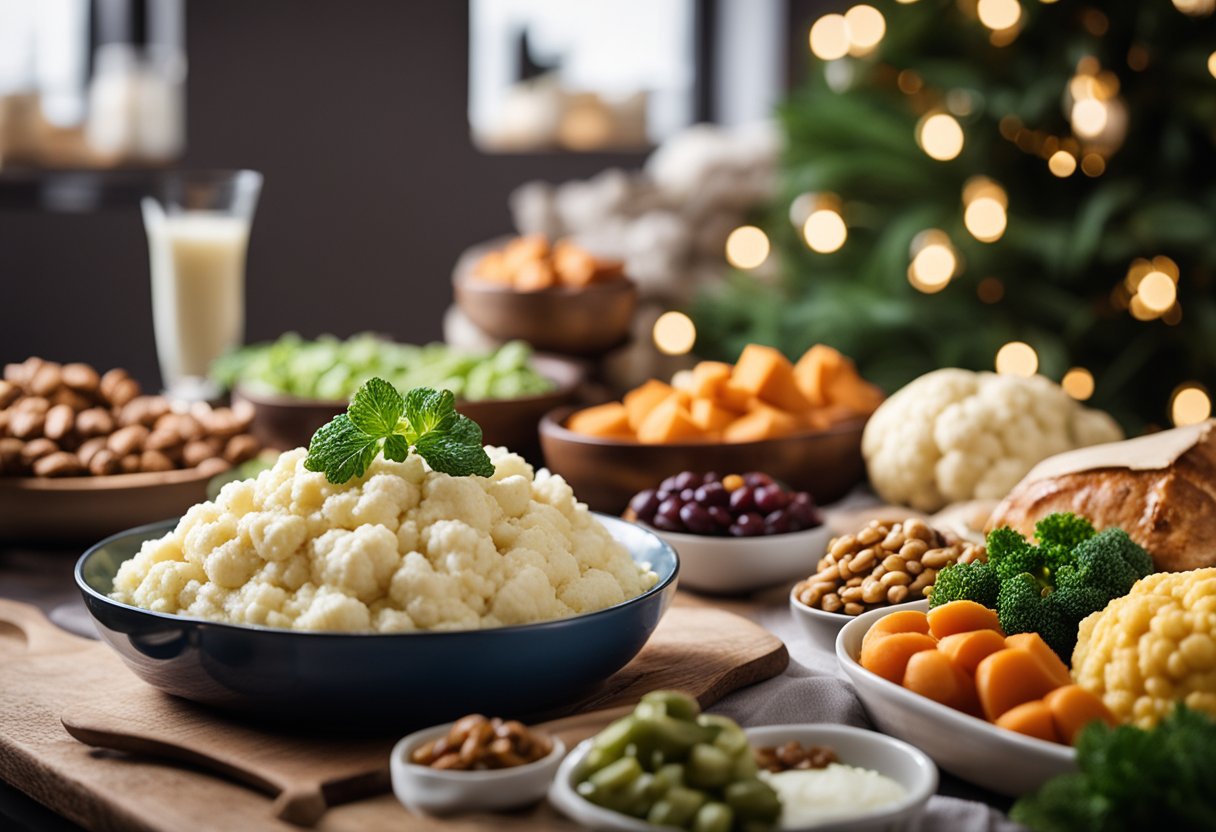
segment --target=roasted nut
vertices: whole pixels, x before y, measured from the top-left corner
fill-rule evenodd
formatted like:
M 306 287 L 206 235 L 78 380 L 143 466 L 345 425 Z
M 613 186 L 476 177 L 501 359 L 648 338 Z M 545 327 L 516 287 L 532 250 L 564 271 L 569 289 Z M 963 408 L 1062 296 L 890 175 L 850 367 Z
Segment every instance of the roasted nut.
M 228 470 L 232 467 L 227 461 L 219 457 L 211 457 L 202 461 L 195 466 L 188 467 L 195 467 L 199 475 L 205 477 L 213 477 Z
M 907 586 L 898 585 L 890 588 L 887 593 L 886 597 L 889 604 L 896 604 L 901 603 L 907 599 L 910 591 Z
M 21 388 L 9 381 L 5 380 L 0 380 L 0 409 L 7 408 L 21 396 Z
M 120 368 L 115 368 L 106 372 L 100 377 L 98 388 L 102 396 L 109 400 L 113 389 L 120 383 L 129 379 L 130 377 L 126 371 Z
M 90 473 L 96 476 L 103 476 L 116 474 L 121 471 L 121 460 L 113 451 L 106 447 L 95 452 L 90 459 L 88 466 Z
M 175 430 L 157 428 L 151 431 L 145 443 L 145 448 L 158 451 L 164 451 L 180 447 L 183 443 L 183 437 Z
M 20 439 L 31 439 L 41 436 L 45 421 L 45 414 L 34 410 L 20 409 L 10 413 L 8 430 L 11 435 Z
M 226 444 L 222 455 L 225 460 L 234 465 L 239 464 L 256 456 L 260 448 L 258 441 L 248 433 L 231 437 Z
M 876 558 L 876 550 L 871 547 L 863 550 L 852 558 L 849 563 L 849 571 L 855 574 L 862 573 L 873 568 Z
M 140 456 L 140 470 L 152 472 L 174 470 L 174 465 L 171 459 L 159 450 L 145 450 Z
M 24 386 L 27 379 L 27 372 L 24 364 L 18 363 L 9 363 L 5 365 L 3 375 L 4 380 L 16 386 L 20 389 L 24 390 Z
M 32 466 L 35 462 L 44 457 L 57 452 L 60 450 L 57 444 L 50 439 L 42 438 L 37 438 L 25 443 L 22 452 L 22 461 L 28 467 Z
M 843 603 L 840 597 L 837 593 L 826 593 L 820 601 L 821 608 L 827 612 L 836 612 L 842 607 Z
M 445 769 L 475 770 L 498 769 L 532 762 L 550 754 L 553 744 L 547 737 L 531 734 L 521 723 L 506 723 L 497 718 L 490 720 L 476 713 L 455 722 L 445 736 L 419 746 L 409 754 L 410 763 Z
M 122 457 L 119 461 L 119 465 L 121 473 L 138 473 L 140 470 L 141 461 L 139 453 L 132 453 Z
M 201 463 L 217 455 L 216 450 L 207 442 L 203 440 L 196 440 L 186 443 L 182 451 L 182 458 L 183 462 L 186 467 L 195 467 L 201 465 Z
M 76 413 L 68 404 L 59 404 L 50 408 L 45 417 L 43 432 L 46 437 L 59 442 L 73 430 Z
M 81 411 L 92 406 L 93 402 L 90 398 L 74 390 L 65 386 L 61 386 L 50 396 L 49 401 L 52 406 L 59 405 L 64 405 L 68 406 L 75 412 Z
M 92 460 L 97 453 L 106 448 L 106 437 L 94 437 L 83 442 L 76 452 L 78 458 L 85 467 L 89 466 Z
M 960 553 L 954 547 L 929 550 L 921 557 L 921 562 L 924 566 L 939 569 L 955 561 Z
M 11 438 L 0 438 L 0 473 L 8 475 L 24 472 L 26 467 L 23 458 L 23 451 L 25 443 L 21 439 Z
M 95 369 L 87 364 L 81 363 L 70 363 L 62 366 L 62 381 L 64 385 L 80 393 L 91 394 L 98 392 L 100 384 L 100 378 Z
M 856 536 L 857 542 L 866 546 L 871 546 L 881 541 L 888 533 L 886 527 L 882 526 L 873 520 L 870 525 L 860 531 Z
M 76 455 L 65 451 L 56 451 L 39 459 L 32 465 L 35 476 L 48 477 L 77 476 L 85 471 Z
M 865 611 L 865 607 L 863 603 L 857 602 L 848 602 L 844 604 L 843 611 L 846 615 L 855 616 L 859 615 Z
M 54 362 L 43 362 L 32 375 L 29 380 L 28 387 L 29 392 L 38 396 L 47 397 L 60 387 L 62 380 L 61 366 Z
M 141 451 L 149 433 L 148 429 L 141 425 L 129 425 L 116 431 L 109 436 L 108 447 L 122 458 Z
M 90 437 L 107 435 L 113 432 L 115 426 L 113 418 L 108 410 L 99 407 L 95 407 L 80 412 L 75 418 L 75 428 L 82 437 Z
M 116 383 L 111 390 L 107 398 L 112 407 L 120 408 L 140 395 L 140 387 L 133 379 L 127 378 Z

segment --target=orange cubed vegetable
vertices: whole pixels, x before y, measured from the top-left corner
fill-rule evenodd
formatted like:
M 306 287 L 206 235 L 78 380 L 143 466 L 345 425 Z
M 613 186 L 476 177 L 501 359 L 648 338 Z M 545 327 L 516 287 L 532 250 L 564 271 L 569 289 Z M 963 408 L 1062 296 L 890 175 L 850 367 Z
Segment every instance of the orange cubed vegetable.
M 669 397 L 675 389 L 661 381 L 652 379 L 625 394 L 622 401 L 627 412 L 629 427 L 636 431 L 649 413 L 661 402 Z
M 850 361 L 844 370 L 828 381 L 826 392 L 827 405 L 841 407 L 858 414 L 869 414 L 876 410 L 885 398 L 880 388 L 862 379 Z
M 986 629 L 993 630 L 1003 635 L 996 612 L 978 603 L 968 600 L 957 600 L 931 609 L 928 613 L 930 631 L 936 638 L 941 639 L 954 634 Z
M 690 386 L 690 392 L 694 397 L 713 398 L 717 395 L 719 390 L 731 377 L 732 367 L 728 363 L 712 361 L 701 361 L 692 370 L 692 382 Z
M 861 665 L 872 672 L 896 684 L 902 684 L 908 662 L 913 655 L 922 651 L 935 650 L 936 642 L 931 636 L 913 632 L 899 632 L 875 639 L 863 645 L 860 657 Z
M 740 414 L 748 412 L 757 398 L 746 390 L 736 385 L 729 380 L 719 385 L 715 399 L 720 406 Z
M 521 264 L 515 274 L 514 281 L 515 288 L 521 291 L 539 291 L 553 287 L 557 284 L 557 277 L 552 267 L 548 262 L 540 260 L 526 262 Z
M 808 349 L 794 367 L 795 380 L 803 396 L 812 406 L 821 407 L 829 403 L 828 393 L 831 382 L 845 361 L 844 356 L 836 350 L 823 344 L 818 344 Z
M 723 430 L 723 439 L 727 442 L 750 442 L 782 437 L 798 431 L 801 426 L 799 420 L 790 414 L 757 402 L 750 412 L 734 420 Z
M 1054 723 L 1051 710 L 1042 700 L 1032 700 L 1016 706 L 1008 710 L 995 720 L 995 724 L 999 727 L 1050 742 L 1062 743 L 1062 738 Z
M 634 435 L 629 425 L 627 410 L 623 404 L 614 402 L 581 409 L 571 415 L 567 423 L 569 429 L 577 433 L 606 438 L 626 438 Z
M 1007 647 L 984 658 L 979 664 L 976 671 L 976 685 L 984 715 L 990 721 L 994 721 L 1007 711 L 1026 702 L 1040 699 L 1059 686 L 1057 681 L 1036 656 L 1024 649 Z
M 553 266 L 560 282 L 566 286 L 585 287 L 595 280 L 597 269 L 596 259 L 590 253 L 566 240 L 557 242 L 553 247 L 552 258 Z
M 699 429 L 707 433 L 717 433 L 722 431 L 737 418 L 737 414 L 725 408 L 708 398 L 694 398 L 689 407 L 690 418 Z
M 917 610 L 900 610 L 886 615 L 877 620 L 869 629 L 863 637 L 863 651 L 866 643 L 897 633 L 903 633 L 908 632 L 929 635 L 928 619 L 924 612 Z
M 947 654 L 939 650 L 926 650 L 915 653 L 908 659 L 903 679 L 903 687 L 949 707 L 974 715 L 980 714 L 979 702 L 973 678 L 951 661 Z
M 1064 742 L 1070 745 L 1075 744 L 1077 736 L 1083 727 L 1092 721 L 1099 720 L 1112 727 L 1117 725 L 1118 721 L 1114 715 L 1097 695 L 1075 684 L 1068 684 L 1052 691 L 1045 696 L 1043 701 L 1050 711 L 1057 731 Z
M 1005 640 L 998 632 L 986 629 L 949 635 L 939 640 L 938 647 L 945 654 L 959 667 L 970 674 L 974 674 L 980 662 L 986 657 L 1007 647 Z
M 788 412 L 799 413 L 809 408 L 810 403 L 800 390 L 795 378 L 793 365 L 781 352 L 771 347 L 749 344 L 743 351 L 733 370 L 731 378 L 734 384 L 768 403 Z
M 1006 646 L 1014 648 L 1025 649 L 1037 658 L 1043 666 L 1057 682 L 1058 685 L 1070 685 L 1073 681 L 1068 667 L 1046 643 L 1038 633 L 1031 632 L 1016 634 L 1005 638 Z
M 822 407 L 814 407 L 804 413 L 804 422 L 811 428 L 815 430 L 825 430 L 837 424 L 857 418 L 858 414 L 849 408 L 835 405 L 830 405 Z
M 672 396 L 657 405 L 645 418 L 637 430 L 638 441 L 645 444 L 663 444 L 694 440 L 703 438 L 703 434 L 691 420 L 689 415 L 676 396 Z

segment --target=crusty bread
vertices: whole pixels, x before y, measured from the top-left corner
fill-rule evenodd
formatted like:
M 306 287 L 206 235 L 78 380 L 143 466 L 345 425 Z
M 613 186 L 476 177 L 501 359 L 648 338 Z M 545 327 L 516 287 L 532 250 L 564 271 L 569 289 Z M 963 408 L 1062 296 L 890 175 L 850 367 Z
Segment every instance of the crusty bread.
M 989 520 L 988 528 L 1008 525 L 1030 536 L 1038 519 L 1055 512 L 1068 511 L 1089 518 L 1098 529 L 1114 526 L 1122 528 L 1148 551 L 1160 571 L 1182 571 L 1216 565 L 1216 428 L 1214 421 L 1130 440 L 1071 452 L 1046 460 L 1029 473 L 995 509 Z

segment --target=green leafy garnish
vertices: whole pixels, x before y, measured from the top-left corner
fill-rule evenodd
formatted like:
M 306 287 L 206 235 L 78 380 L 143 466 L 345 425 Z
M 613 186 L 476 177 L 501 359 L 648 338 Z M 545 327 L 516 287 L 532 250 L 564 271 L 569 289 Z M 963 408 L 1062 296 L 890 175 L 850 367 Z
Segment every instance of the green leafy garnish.
M 448 390 L 437 391 L 426 387 L 414 388 L 403 397 L 392 385 L 380 378 L 372 378 L 356 392 L 346 412 L 337 416 L 317 431 L 311 440 L 305 466 L 307 470 L 324 473 L 329 482 L 339 484 L 364 474 L 378 453 L 393 461 L 404 461 L 411 448 L 425 460 L 433 470 L 455 476 L 492 476 L 495 470 L 482 445 L 482 431 L 477 423 L 455 411 L 455 396 Z

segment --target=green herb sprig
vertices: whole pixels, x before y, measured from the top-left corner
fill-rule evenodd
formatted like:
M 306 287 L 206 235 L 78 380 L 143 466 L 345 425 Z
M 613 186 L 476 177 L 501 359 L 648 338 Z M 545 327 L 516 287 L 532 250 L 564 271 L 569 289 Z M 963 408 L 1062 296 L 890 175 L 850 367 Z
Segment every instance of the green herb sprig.
M 411 449 L 424 458 L 433 470 L 455 476 L 492 476 L 495 468 L 483 448 L 481 427 L 455 410 L 455 397 L 451 391 L 421 387 L 412 389 L 403 396 L 391 384 L 380 378 L 372 378 L 356 392 L 346 412 L 335 417 L 312 436 L 305 464 L 307 470 L 324 473 L 329 482 L 339 484 L 363 475 L 378 453 L 393 461 L 404 461 Z

